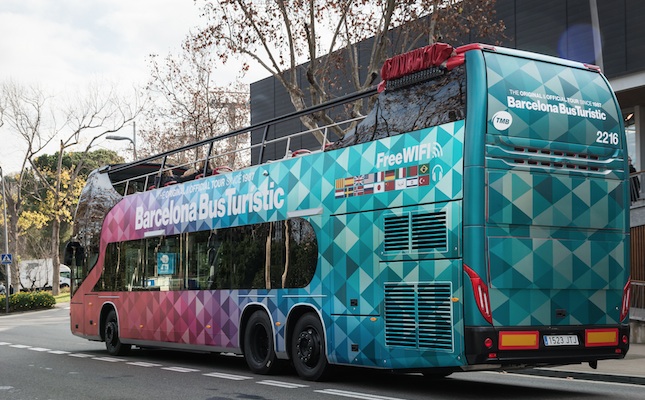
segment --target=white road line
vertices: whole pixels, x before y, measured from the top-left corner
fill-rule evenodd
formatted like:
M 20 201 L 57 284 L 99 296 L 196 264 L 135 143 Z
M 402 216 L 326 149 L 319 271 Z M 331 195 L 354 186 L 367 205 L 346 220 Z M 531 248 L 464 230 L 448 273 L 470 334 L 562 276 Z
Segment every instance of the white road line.
M 295 383 L 288 382 L 284 382 L 272 380 L 263 380 L 256 383 L 260 384 L 279 387 L 283 388 L 292 389 L 308 387 L 308 385 L 299 384 Z
M 363 393 L 346 391 L 334 389 L 325 389 L 323 390 L 316 390 L 314 391 L 320 393 L 353 398 L 367 400 L 402 400 L 404 399 L 389 397 L 381 396 Z
M 191 372 L 199 372 L 199 370 L 195 369 L 180 367 L 164 367 L 160 369 L 171 371 L 184 373 Z
M 11 343 L 7 342 L 0 342 L 0 346 L 5 345 L 11 345 Z
M 30 348 L 29 349 L 29 350 L 41 352 L 50 351 L 50 349 L 38 347 L 32 347 Z
M 82 353 L 69 353 L 71 354 L 67 354 L 72 357 L 83 358 L 91 358 L 95 356 L 91 355 Z
M 163 364 L 159 364 L 144 362 L 127 362 L 127 364 L 135 366 L 144 367 L 148 368 L 151 367 L 161 367 L 162 365 Z
M 253 379 L 253 377 L 237 375 L 228 374 L 224 373 L 213 372 L 213 373 L 202 374 L 206 376 L 224 379 L 240 381 L 243 380 Z
M 10 347 L 22 349 L 28 348 L 32 347 L 27 345 L 13 344 L 15 345 L 10 345 Z
M 109 357 L 93 357 L 92 359 L 100 361 L 113 362 L 120 362 L 125 361 L 124 359 Z
M 67 351 L 57 350 L 50 350 L 49 353 L 53 354 L 62 355 L 66 354 L 70 354 L 71 353 Z

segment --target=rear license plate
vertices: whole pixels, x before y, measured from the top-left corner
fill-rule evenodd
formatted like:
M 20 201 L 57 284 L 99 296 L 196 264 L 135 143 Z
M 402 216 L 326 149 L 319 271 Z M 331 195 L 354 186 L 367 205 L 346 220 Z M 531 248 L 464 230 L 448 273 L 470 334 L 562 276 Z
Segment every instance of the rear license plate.
M 579 345 L 578 335 L 546 335 L 543 337 L 545 346 L 568 346 Z

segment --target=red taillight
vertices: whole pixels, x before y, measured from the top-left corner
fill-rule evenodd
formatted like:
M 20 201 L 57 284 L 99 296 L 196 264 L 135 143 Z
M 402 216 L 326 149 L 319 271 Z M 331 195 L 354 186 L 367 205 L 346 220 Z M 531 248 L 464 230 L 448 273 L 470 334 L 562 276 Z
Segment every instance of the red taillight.
M 488 323 L 492 324 L 492 316 L 490 304 L 490 299 L 487 285 L 485 283 L 471 268 L 464 264 L 464 270 L 469 277 L 471 281 L 476 302 L 480 312 L 484 318 Z
M 484 343 L 485 347 L 489 349 L 493 347 L 493 340 L 490 338 L 486 338 L 484 341 Z
M 630 307 L 631 282 L 631 279 L 628 279 L 628 281 L 624 288 L 623 293 L 622 303 L 620 315 L 620 320 L 621 322 L 628 316 Z

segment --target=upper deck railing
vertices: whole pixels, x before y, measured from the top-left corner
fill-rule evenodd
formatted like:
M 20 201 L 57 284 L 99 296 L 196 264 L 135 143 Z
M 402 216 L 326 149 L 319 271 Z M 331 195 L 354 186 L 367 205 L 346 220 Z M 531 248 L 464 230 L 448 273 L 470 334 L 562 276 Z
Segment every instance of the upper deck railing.
M 271 128 L 277 133 L 280 124 L 284 124 L 302 117 L 324 112 L 329 116 L 333 114 L 342 115 L 341 107 L 349 103 L 360 101 L 377 93 L 374 87 L 367 90 L 344 96 L 326 103 L 214 137 L 206 139 L 135 161 L 131 163 L 104 167 L 101 172 L 109 174 L 112 184 L 119 193 L 123 195 L 149 190 L 211 175 L 215 175 L 237 169 L 310 153 L 323 151 L 333 142 L 332 137 L 339 137 L 331 132 L 348 132 L 358 124 L 365 116 L 353 117 L 280 137 L 268 139 Z M 222 145 L 227 139 L 242 138 L 244 143 L 235 142 L 231 148 L 223 150 Z M 252 145 L 250 137 L 251 133 L 262 134 L 261 140 Z M 275 157 L 268 160 L 266 148 L 270 146 L 275 147 Z M 298 142 L 310 143 L 304 148 L 294 144 Z M 278 154 L 279 149 L 284 149 L 283 153 Z

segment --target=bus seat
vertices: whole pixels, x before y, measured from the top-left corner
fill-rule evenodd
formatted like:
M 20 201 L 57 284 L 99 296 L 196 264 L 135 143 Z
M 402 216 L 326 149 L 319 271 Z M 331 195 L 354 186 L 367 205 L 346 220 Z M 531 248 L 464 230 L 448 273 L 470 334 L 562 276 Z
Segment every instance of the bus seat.
M 231 167 L 227 166 L 223 165 L 225 166 L 219 166 L 214 168 L 212 174 L 213 175 L 218 175 L 223 173 L 232 172 L 233 170 Z
M 311 151 L 307 149 L 301 149 L 294 151 L 291 155 L 291 157 L 297 157 L 302 155 L 311 154 Z

